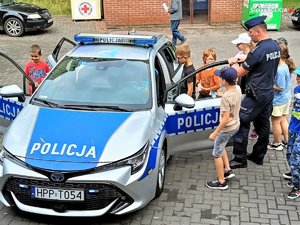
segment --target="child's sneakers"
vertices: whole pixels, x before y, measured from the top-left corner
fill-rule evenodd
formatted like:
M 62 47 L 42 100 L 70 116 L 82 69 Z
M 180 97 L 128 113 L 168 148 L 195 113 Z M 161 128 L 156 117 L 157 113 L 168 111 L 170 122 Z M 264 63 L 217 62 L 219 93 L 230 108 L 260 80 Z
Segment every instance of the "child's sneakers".
M 224 174 L 224 179 L 229 179 L 235 177 L 235 173 L 234 175 L 233 170 L 227 170 L 229 171 L 225 171 Z
M 215 181 L 205 183 L 207 184 L 205 185 L 209 188 L 214 189 L 224 190 L 228 189 L 228 186 L 225 180 L 223 183 L 218 182 L 220 181 L 219 180 L 215 180 Z
M 286 196 L 290 199 L 295 199 L 299 197 L 300 195 L 300 190 L 297 188 L 293 187 L 292 191 Z
M 287 184 L 287 185 L 289 188 L 293 188 L 294 186 L 292 182 L 292 180 L 290 180 Z
M 273 143 L 275 142 L 268 144 L 268 147 L 266 147 L 270 150 L 282 151 L 284 147 L 283 146 L 281 143 Z
M 291 170 L 290 172 L 284 173 L 283 176 L 285 179 L 290 180 L 292 179 Z

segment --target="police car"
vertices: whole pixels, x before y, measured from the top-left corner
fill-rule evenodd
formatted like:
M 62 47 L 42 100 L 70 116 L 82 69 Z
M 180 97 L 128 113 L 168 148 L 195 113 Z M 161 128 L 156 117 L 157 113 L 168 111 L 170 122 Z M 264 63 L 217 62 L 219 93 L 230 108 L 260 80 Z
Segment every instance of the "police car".
M 207 137 L 218 124 L 220 99 L 210 97 L 196 101 L 186 94 L 180 94 L 180 86 L 188 77 L 181 79 L 182 69 L 175 56 L 175 48 L 165 35 L 158 35 L 77 34 L 74 43 L 64 37 L 47 60 L 53 68 L 32 96 L 27 96 L 28 84 L 33 85 L 32 81 L 13 60 L 4 54 L 0 54 L 16 66 L 24 80 L 22 88 L 14 84 L 4 86 L 0 89 L 2 126 L 9 125 L 4 134 L 0 154 L 0 200 L 7 206 L 14 206 L 23 211 L 45 215 L 81 217 L 91 217 L 106 214 L 123 214 L 142 208 L 154 198 L 160 196 L 164 188 L 166 160 L 169 156 L 177 153 L 211 148 L 213 144 Z M 75 45 L 65 56 L 58 60 L 58 54 L 66 41 Z M 200 70 L 227 63 L 225 61 L 206 66 Z M 4 124 L 4 120 L 13 122 Z

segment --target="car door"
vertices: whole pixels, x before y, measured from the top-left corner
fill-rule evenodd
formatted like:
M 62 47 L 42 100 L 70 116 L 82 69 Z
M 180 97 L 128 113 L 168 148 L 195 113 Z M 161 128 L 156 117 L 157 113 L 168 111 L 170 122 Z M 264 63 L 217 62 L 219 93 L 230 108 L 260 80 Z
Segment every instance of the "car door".
M 181 152 L 197 150 L 205 150 L 213 147 L 213 142 L 209 141 L 208 138 L 210 134 L 219 124 L 220 102 L 220 98 L 209 97 L 195 100 L 195 104 L 194 108 L 190 109 L 182 107 L 181 109 L 175 105 L 175 99 L 179 94 L 180 87 L 184 81 L 191 77 L 195 76 L 197 73 L 209 68 L 221 65 L 227 64 L 227 61 L 221 61 L 206 66 L 181 79 L 167 90 L 165 96 L 165 110 L 168 116 L 167 118 L 166 125 L 169 154 L 173 154 Z
M 0 133 L 3 133 L 6 128 L 16 117 L 21 110 L 22 110 L 23 106 L 29 97 L 28 90 L 28 86 L 31 85 L 34 87 L 34 83 L 30 78 L 18 64 L 12 59 L 4 53 L 0 52 L 0 64 L 1 68 L 0 75 L 0 81 L 1 85 L 0 90 Z
M 52 68 L 53 68 L 62 57 L 63 56 L 72 49 L 73 49 L 75 45 L 76 47 L 76 43 L 75 43 L 67 38 L 63 37 L 58 43 L 55 48 L 51 55 L 50 54 L 47 58 L 47 62 L 52 70 Z

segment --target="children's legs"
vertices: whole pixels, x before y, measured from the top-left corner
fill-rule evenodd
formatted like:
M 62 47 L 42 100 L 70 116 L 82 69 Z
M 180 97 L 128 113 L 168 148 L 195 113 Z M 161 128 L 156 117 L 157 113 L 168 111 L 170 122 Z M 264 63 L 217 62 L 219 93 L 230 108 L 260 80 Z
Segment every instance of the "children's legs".
M 281 118 L 281 125 L 282 133 L 284 137 L 284 141 L 287 142 L 288 140 L 288 123 L 286 115 L 283 115 Z
M 222 157 L 222 159 L 225 171 L 229 171 L 230 170 L 229 161 L 226 149 L 224 149 Z
M 275 144 L 276 143 L 281 143 L 281 134 L 282 132 L 280 123 L 281 119 L 281 117 L 277 117 L 273 116 L 271 117 L 272 123 L 272 130 Z
M 214 157 L 215 169 L 216 167 L 217 175 L 218 179 L 220 183 L 223 183 L 225 181 L 224 178 L 224 166 L 223 162 L 222 157 Z
M 300 135 L 298 134 L 296 134 L 296 136 L 294 144 L 292 147 L 290 158 L 290 163 L 292 178 L 292 180 L 294 187 L 299 188 L 300 188 L 300 142 Z

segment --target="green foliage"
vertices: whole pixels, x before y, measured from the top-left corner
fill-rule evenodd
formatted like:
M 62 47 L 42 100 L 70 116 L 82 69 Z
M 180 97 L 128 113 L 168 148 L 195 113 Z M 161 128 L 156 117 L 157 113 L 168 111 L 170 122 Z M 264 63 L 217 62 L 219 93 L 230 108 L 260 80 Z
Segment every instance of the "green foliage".
M 292 8 L 297 9 L 295 8 L 300 8 L 300 1 L 298 0 L 283 0 L 283 8 L 287 8 L 288 9 Z
M 21 2 L 34 4 L 40 6 L 38 7 L 46 8 L 49 10 L 52 15 L 71 15 L 71 1 L 69 0 L 17 0 L 17 2 Z

